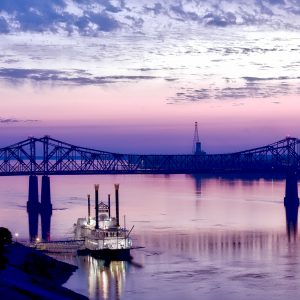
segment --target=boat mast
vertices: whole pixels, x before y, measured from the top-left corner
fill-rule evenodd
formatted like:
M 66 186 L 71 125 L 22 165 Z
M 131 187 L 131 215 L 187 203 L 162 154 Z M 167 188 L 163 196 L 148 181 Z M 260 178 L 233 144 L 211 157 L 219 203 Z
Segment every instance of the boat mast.
M 90 194 L 87 195 L 88 201 L 88 224 L 90 224 Z
M 119 184 L 115 184 L 115 193 L 116 209 L 116 226 L 118 227 L 120 226 L 119 221 Z
M 98 215 L 99 211 L 99 196 L 98 192 L 99 190 L 99 184 L 95 184 L 95 218 L 96 222 L 95 229 L 99 229 L 99 219 Z
M 111 216 L 111 207 L 110 194 L 108 194 L 108 203 L 109 215 L 109 219 Z

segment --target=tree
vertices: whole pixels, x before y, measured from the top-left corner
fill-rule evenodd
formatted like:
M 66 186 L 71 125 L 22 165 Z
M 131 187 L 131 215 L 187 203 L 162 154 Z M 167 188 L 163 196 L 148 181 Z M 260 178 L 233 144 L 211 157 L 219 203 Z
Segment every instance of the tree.
M 4 246 L 12 243 L 12 235 L 10 231 L 6 228 L 2 227 L 0 227 L 0 270 L 1 270 L 5 269 L 6 263 L 7 265 L 8 260 L 4 255 Z
M 10 244 L 12 243 L 12 235 L 10 231 L 8 229 L 4 227 L 0 227 L 0 247 L 4 247 L 2 246 Z

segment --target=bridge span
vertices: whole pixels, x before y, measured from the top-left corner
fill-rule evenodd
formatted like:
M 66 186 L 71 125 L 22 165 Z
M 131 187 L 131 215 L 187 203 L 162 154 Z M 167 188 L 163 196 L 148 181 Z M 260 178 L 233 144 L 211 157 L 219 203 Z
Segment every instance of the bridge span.
M 41 175 L 60 175 L 83 174 L 158 174 L 217 172 L 286 172 L 286 170 L 291 168 L 299 170 L 300 166 L 300 139 L 289 137 L 269 145 L 239 152 L 224 154 L 207 154 L 203 152 L 199 154 L 172 154 L 162 155 L 158 154 L 154 155 L 144 154 L 127 154 L 115 153 L 76 146 L 65 142 L 54 139 L 48 136 L 37 138 L 32 137 L 18 143 L 0 149 L 0 176 Z

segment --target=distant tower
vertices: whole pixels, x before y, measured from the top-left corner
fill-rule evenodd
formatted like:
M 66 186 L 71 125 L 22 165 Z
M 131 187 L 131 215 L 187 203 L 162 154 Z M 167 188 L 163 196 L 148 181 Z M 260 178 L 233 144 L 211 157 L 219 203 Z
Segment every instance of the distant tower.
M 193 154 L 197 155 L 201 154 L 202 150 L 201 149 L 201 143 L 199 139 L 198 126 L 197 122 L 195 122 L 195 126 L 193 142 Z

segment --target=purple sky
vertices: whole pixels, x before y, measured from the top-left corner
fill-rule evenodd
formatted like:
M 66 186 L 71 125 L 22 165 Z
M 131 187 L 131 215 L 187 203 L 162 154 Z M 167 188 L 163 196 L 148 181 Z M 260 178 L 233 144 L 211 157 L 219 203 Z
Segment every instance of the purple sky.
M 51 1 L 31 0 L 1 0 L 0 5 L 0 148 L 32 135 L 41 136 L 47 134 L 74 144 L 116 152 L 145 153 L 188 153 L 192 152 L 193 128 L 195 120 L 199 125 L 199 134 L 204 150 L 212 153 L 236 151 L 266 144 L 290 135 L 300 137 L 299 113 L 300 53 L 300 2 L 295 0 L 171 1 L 130 1 L 56 0 Z

